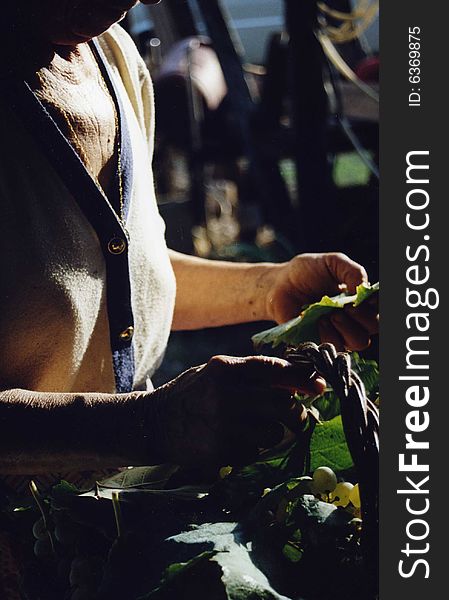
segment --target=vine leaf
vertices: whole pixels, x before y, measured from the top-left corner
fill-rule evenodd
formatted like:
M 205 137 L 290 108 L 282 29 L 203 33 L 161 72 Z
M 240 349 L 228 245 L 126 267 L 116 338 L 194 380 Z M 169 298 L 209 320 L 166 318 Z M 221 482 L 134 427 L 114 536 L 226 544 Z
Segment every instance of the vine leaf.
M 98 483 L 100 488 L 123 489 L 139 487 L 144 487 L 147 489 L 163 489 L 171 477 L 180 467 L 170 464 L 161 464 L 163 465 L 140 467 L 134 467 L 126 469 Z
M 347 527 L 352 517 L 349 512 L 339 509 L 333 505 L 318 500 L 312 495 L 304 495 L 299 498 L 294 507 L 292 515 L 295 521 L 300 527 L 305 536 L 310 543 L 321 551 L 322 556 L 325 555 L 326 551 L 332 549 L 336 538 L 348 531 Z
M 283 343 L 287 345 L 295 346 L 307 341 L 320 342 L 318 327 L 318 322 L 321 317 L 336 310 L 344 308 L 347 305 L 358 306 L 369 298 L 375 293 L 379 291 L 379 283 L 371 285 L 360 284 L 357 288 L 356 294 L 350 295 L 343 293 L 333 297 L 325 296 L 319 301 L 304 308 L 299 316 L 287 322 L 254 335 L 252 338 L 255 347 L 260 347 L 266 344 L 270 344 L 274 347 L 278 346 Z
M 312 471 L 321 466 L 327 466 L 338 472 L 349 469 L 354 465 L 348 448 L 343 428 L 341 416 L 338 416 L 333 419 L 317 425 L 314 432 L 311 443 L 311 469 Z
M 185 562 L 173 563 L 168 566 L 163 574 L 161 581 L 158 587 L 148 594 L 138 599 L 141 600 L 163 600 L 172 597 L 182 597 L 183 592 L 185 593 L 186 585 L 192 587 L 192 579 L 201 578 L 203 584 L 211 575 L 217 577 L 220 573 L 217 564 L 215 570 L 206 567 L 210 566 L 210 559 L 217 553 L 214 551 L 206 551 Z
M 189 560 L 198 555 L 198 550 L 211 562 L 217 564 L 220 568 L 214 576 L 215 581 L 211 580 L 207 581 L 208 586 L 216 587 L 217 583 L 221 587 L 222 595 L 212 595 L 214 599 L 218 597 L 225 599 L 240 600 L 256 599 L 265 600 L 291 600 L 277 591 L 272 586 L 268 578 L 255 564 L 252 554 L 252 546 L 242 525 L 234 522 L 219 523 L 205 524 L 193 530 L 171 537 L 167 541 L 177 547 L 179 552 Z M 195 597 L 186 592 L 189 581 L 185 580 L 184 585 L 184 598 Z M 155 598 L 151 595 L 147 598 Z M 205 556 L 206 552 L 211 554 Z

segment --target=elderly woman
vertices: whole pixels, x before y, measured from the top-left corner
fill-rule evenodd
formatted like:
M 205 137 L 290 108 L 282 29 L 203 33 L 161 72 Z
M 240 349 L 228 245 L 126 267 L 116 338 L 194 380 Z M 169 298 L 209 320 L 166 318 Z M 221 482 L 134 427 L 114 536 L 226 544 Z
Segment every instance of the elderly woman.
M 285 361 L 262 357 L 213 357 L 208 364 L 193 368 L 161 388 L 153 389 L 150 380 L 162 357 L 170 330 L 194 329 L 260 320 L 282 322 L 297 314 L 302 305 L 346 287 L 351 291 L 367 277 L 364 268 L 338 253 L 300 255 L 285 264 L 232 264 L 203 260 L 166 250 L 164 228 L 156 206 L 151 167 L 154 117 L 151 79 L 131 40 L 117 23 L 134 4 L 135 0 L 22 0 L 5 9 L 9 29 L 2 34 L 0 199 L 2 226 L 0 241 L 0 473 L 37 473 L 171 461 L 176 463 L 220 465 L 252 459 L 260 447 L 267 448 L 279 441 L 279 422 L 300 433 L 305 413 L 290 401 L 292 390 L 317 393 L 324 383 Z M 374 308 L 347 310 L 321 324 L 322 338 L 342 348 L 363 349 L 377 326 Z

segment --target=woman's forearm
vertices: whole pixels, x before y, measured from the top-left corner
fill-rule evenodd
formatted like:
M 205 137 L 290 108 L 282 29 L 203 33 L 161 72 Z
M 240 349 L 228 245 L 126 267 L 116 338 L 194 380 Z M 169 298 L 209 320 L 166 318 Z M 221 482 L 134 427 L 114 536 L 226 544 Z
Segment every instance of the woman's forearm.
M 267 263 L 234 263 L 202 259 L 170 251 L 171 262 L 175 273 L 177 284 L 177 296 L 172 330 L 188 330 L 270 319 L 267 304 L 267 295 L 279 265 Z
M 123 466 L 142 463 L 145 455 L 144 440 L 140 427 L 143 411 L 143 395 L 138 393 L 126 395 L 90 394 L 67 394 L 35 392 L 17 389 L 0 392 L 0 473 L 36 473 L 77 469 L 92 469 Z

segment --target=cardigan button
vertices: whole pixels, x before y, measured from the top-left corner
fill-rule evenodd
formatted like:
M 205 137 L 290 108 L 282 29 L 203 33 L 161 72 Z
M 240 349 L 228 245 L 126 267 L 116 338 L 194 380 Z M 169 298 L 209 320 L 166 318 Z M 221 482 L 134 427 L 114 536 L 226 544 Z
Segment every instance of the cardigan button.
M 125 251 L 127 247 L 126 242 L 123 238 L 118 237 L 114 237 L 109 241 L 108 246 L 108 250 L 111 254 L 115 255 L 119 255 L 125 252 Z
M 119 335 L 119 337 L 122 341 L 127 342 L 131 341 L 133 337 L 134 333 L 134 328 L 135 327 L 131 326 L 122 331 Z

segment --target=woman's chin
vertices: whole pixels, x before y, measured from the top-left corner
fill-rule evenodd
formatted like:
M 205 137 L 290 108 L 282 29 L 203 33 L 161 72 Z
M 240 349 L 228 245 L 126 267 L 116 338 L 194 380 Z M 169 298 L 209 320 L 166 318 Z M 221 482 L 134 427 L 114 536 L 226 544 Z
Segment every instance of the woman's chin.
M 117 20 L 99 27 L 88 30 L 78 30 L 72 29 L 71 31 L 59 34 L 52 34 L 51 39 L 53 44 L 59 46 L 75 46 L 79 44 L 88 42 L 104 33 L 115 23 L 119 22 L 122 19 L 117 19 Z
M 80 44 L 88 42 L 92 40 L 97 35 L 86 35 L 75 33 L 71 33 L 70 35 L 66 35 L 52 36 L 51 42 L 54 47 L 74 47 Z

